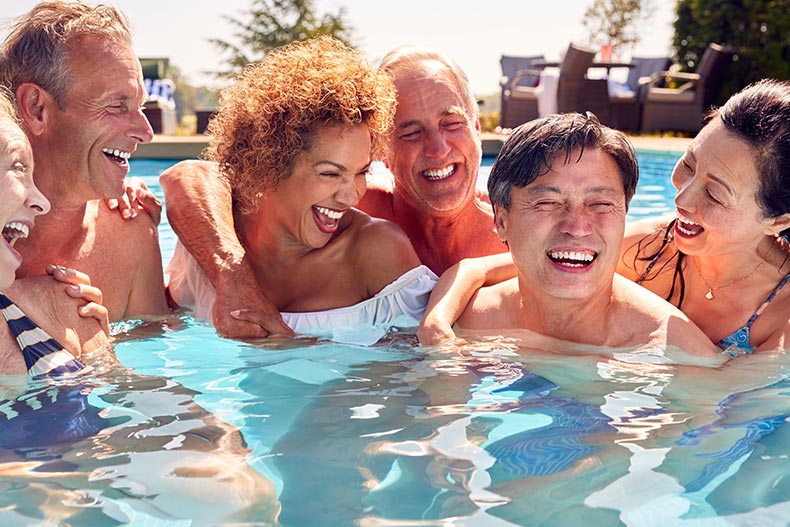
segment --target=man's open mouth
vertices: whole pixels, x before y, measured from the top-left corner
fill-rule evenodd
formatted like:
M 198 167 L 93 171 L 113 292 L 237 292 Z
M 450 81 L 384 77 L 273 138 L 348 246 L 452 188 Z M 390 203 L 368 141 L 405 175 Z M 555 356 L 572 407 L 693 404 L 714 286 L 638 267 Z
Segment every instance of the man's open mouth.
M 438 169 L 428 170 L 423 171 L 423 176 L 427 179 L 434 181 L 445 179 L 449 177 L 456 171 L 457 166 L 458 165 L 454 163 L 442 169 Z
M 553 262 L 564 267 L 577 268 L 588 267 L 597 258 L 598 254 L 593 251 L 588 251 L 549 251 L 547 254 L 548 258 Z
M 131 155 L 131 152 L 124 151 L 117 149 L 113 149 L 103 148 L 102 151 L 106 156 L 114 161 L 120 165 L 126 166 L 128 165 L 128 161 Z

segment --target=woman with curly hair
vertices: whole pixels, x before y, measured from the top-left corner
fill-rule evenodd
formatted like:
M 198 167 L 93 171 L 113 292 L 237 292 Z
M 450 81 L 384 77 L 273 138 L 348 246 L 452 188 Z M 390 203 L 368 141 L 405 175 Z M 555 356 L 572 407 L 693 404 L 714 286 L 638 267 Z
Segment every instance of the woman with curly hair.
M 386 325 L 403 313 L 419 320 L 436 276 L 421 264 L 407 237 L 394 223 L 372 218 L 354 208 L 366 191 L 366 176 L 391 127 L 395 106 L 395 89 L 388 76 L 369 67 L 357 53 L 331 37 L 323 36 L 304 42 L 292 43 L 268 54 L 262 62 L 247 67 L 235 84 L 223 92 L 218 113 L 209 126 L 211 144 L 208 157 L 217 163 L 233 192 L 232 214 L 237 233 L 254 268 L 259 286 L 280 310 L 285 323 L 295 331 L 360 324 Z M 194 309 L 197 319 L 211 320 L 215 291 L 197 264 L 180 243 L 166 272 L 170 274 L 169 290 L 176 304 Z M 257 313 L 240 311 L 236 316 L 254 318 Z

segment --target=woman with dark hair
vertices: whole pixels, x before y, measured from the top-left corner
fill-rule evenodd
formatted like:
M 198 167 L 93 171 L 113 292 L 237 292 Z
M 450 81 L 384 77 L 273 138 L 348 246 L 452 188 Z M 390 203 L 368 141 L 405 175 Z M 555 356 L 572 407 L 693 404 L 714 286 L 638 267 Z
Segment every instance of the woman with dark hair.
M 790 334 L 790 287 L 784 287 L 790 279 L 789 238 L 790 232 L 790 82 L 767 79 L 749 86 L 731 97 L 724 106 L 711 112 L 707 123 L 672 170 L 672 181 L 677 190 L 675 201 L 678 210 L 669 217 L 641 220 L 628 225 L 617 271 L 676 305 L 730 356 L 787 347 Z M 420 330 L 422 344 L 436 343 L 454 336 L 448 321 L 456 320 L 475 288 L 511 278 L 515 272 L 507 254 L 462 261 L 437 284 Z
M 675 200 L 677 211 L 672 217 L 635 222 L 628 227 L 618 272 L 665 298 L 680 308 L 715 342 L 732 356 L 757 350 L 785 347 L 789 334 L 790 288 L 784 288 L 790 277 L 788 236 L 790 232 L 790 83 L 764 79 L 732 96 L 723 107 L 713 110 L 706 125 L 691 143 L 672 173 L 672 182 L 678 191 Z

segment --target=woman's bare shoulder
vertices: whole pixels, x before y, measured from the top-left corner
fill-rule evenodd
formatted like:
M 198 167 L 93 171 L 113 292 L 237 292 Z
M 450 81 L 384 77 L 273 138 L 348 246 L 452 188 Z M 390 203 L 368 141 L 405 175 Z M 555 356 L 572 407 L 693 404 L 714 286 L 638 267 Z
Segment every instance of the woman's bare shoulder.
M 349 228 L 351 232 L 349 254 L 353 255 L 354 266 L 360 280 L 367 284 L 368 291 L 374 294 L 406 272 L 420 265 L 420 261 L 408 237 L 398 225 L 390 221 L 372 217 L 360 211 L 354 210 L 355 216 Z
M 662 244 L 665 244 L 668 239 L 666 235 L 668 226 L 672 219 L 672 215 L 653 218 L 648 218 L 628 223 L 625 229 L 623 243 L 621 247 L 621 256 L 618 262 L 617 272 L 630 279 L 636 281 L 641 275 L 648 264 L 651 255 L 655 255 L 661 251 Z

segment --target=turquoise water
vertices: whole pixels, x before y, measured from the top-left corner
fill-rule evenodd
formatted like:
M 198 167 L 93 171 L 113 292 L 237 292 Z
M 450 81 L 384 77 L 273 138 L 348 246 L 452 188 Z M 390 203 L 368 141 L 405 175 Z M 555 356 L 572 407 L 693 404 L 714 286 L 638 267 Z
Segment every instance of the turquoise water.
M 307 338 L 269 340 L 249 343 L 220 339 L 209 326 L 180 315 L 162 324 L 117 326 L 116 356 L 126 368 L 99 364 L 88 389 L 62 386 L 50 399 L 85 402 L 74 437 L 36 448 L 10 449 L 0 466 L 0 525 L 270 525 L 277 509 L 283 526 L 531 526 L 535 525 L 662 526 L 788 525 L 790 514 L 790 361 L 783 355 L 740 358 L 721 371 L 678 362 L 669 349 L 630 353 L 614 350 L 604 356 L 519 348 L 518 335 L 479 338 L 455 349 L 424 349 L 417 346 L 413 328 L 395 328 L 381 344 L 373 347 L 348 346 Z M 629 214 L 632 219 L 673 209 L 668 175 L 675 156 L 641 154 L 642 177 Z M 170 162 L 133 160 L 133 170 L 159 192 L 157 176 Z M 176 240 L 164 219 L 160 231 L 163 258 L 168 259 Z M 17 386 L 29 403 L 35 390 Z

